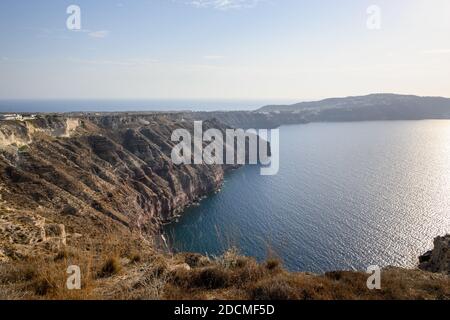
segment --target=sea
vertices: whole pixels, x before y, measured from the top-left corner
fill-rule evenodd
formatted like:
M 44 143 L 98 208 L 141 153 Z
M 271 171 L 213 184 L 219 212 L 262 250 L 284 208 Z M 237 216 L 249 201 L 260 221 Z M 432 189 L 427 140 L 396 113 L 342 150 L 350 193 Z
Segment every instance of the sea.
M 332 270 L 366 270 L 370 265 L 414 268 L 418 263 L 418 256 L 433 247 L 433 238 L 450 232 L 450 120 L 426 120 L 422 121 L 392 121 L 337 123 L 315 123 L 280 127 L 280 172 L 274 176 L 261 176 L 258 166 L 246 166 L 228 175 L 221 191 L 206 198 L 196 207 L 189 208 L 178 221 L 165 227 L 165 233 L 171 248 L 175 251 L 197 252 L 213 257 L 233 248 L 262 262 L 269 257 L 278 257 L 290 271 L 324 272 Z

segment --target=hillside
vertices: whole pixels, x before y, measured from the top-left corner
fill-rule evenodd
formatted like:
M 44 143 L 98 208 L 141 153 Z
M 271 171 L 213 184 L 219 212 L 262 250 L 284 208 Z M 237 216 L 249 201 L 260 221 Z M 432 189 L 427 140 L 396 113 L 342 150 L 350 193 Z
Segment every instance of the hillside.
M 372 95 L 342 98 L 333 98 L 320 101 L 310 102 L 304 102 L 292 105 L 270 106 L 266 106 L 256 111 L 262 113 L 274 113 L 282 115 L 285 114 L 290 114 L 294 117 L 309 122 L 336 121 L 358 121 L 391 120 L 411 120 L 434 119 L 450 119 L 450 99 L 439 97 L 422 97 L 410 95 L 380 94 L 370 94 Z

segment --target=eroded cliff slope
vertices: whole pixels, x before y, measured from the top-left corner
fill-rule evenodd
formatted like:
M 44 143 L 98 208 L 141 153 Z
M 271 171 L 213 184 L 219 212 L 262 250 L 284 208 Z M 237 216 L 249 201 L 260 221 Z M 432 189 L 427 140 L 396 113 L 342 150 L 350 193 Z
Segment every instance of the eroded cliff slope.
M 71 118 L 59 116 L 42 116 L 35 120 L 25 121 L 2 121 L 0 125 L 0 239 L 1 243 L 0 260 L 28 254 L 37 247 L 54 246 L 52 238 L 57 238 L 56 244 L 68 239 L 76 241 L 97 239 L 112 233 L 129 233 L 152 242 L 162 223 L 171 219 L 195 201 L 220 187 L 227 167 L 219 165 L 174 165 L 170 159 L 173 144 L 170 137 L 175 129 L 183 128 L 193 132 L 193 122 L 183 120 L 174 115 L 155 114 L 146 116 L 108 115 Z M 205 131 L 210 127 L 225 128 L 222 124 L 207 120 L 203 125 Z

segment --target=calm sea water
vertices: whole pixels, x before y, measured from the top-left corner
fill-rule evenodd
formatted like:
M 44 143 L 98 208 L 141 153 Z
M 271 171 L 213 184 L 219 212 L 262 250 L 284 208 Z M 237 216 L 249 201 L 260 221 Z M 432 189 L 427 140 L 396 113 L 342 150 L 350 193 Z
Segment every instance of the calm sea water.
M 87 112 L 91 111 L 102 112 L 141 111 L 181 111 L 187 110 L 200 111 L 213 111 L 222 110 L 226 111 L 237 110 L 253 110 L 268 104 L 277 104 L 294 103 L 294 101 L 284 100 L 276 100 L 270 101 L 264 100 L 188 100 L 185 99 L 181 100 L 0 100 L 0 112 Z
M 365 270 L 369 265 L 414 267 L 417 263 L 417 256 L 432 247 L 433 237 L 450 232 L 450 121 L 406 121 L 400 122 L 325 123 L 282 127 L 280 133 L 281 146 L 280 155 L 281 167 L 278 175 L 270 177 L 260 176 L 258 167 L 246 167 L 229 175 L 221 192 L 204 200 L 199 207 L 188 209 L 178 223 L 169 225 L 166 230 L 174 249 L 217 255 L 230 246 L 237 246 L 243 253 L 263 260 L 270 251 L 281 258 L 290 270 L 321 272 L 329 270 L 344 269 Z

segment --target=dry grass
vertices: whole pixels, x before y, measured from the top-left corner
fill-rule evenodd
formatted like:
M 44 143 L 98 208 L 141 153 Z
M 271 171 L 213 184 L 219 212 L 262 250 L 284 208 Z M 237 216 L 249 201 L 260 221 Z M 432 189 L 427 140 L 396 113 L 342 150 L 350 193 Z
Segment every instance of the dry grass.
M 248 297 L 253 300 L 287 300 L 300 299 L 301 292 L 285 277 L 279 276 L 271 278 L 267 278 L 260 281 L 253 285 L 250 285 L 247 291 L 248 293 Z
M 93 298 L 92 293 L 93 286 L 90 257 L 86 256 L 73 255 L 69 257 L 62 253 L 58 253 L 56 257 L 47 256 L 43 257 L 29 258 L 23 261 L 17 261 L 0 265 L 0 297 L 3 299 L 89 299 Z M 68 279 L 67 268 L 71 265 L 76 265 L 80 266 L 81 272 L 81 290 L 69 290 L 66 285 L 67 277 Z
M 194 266 L 191 270 L 177 269 L 171 273 L 166 298 L 171 299 L 207 299 L 214 298 L 237 299 L 270 300 L 346 300 L 395 299 L 399 300 L 410 299 L 450 299 L 450 281 L 448 276 L 432 274 L 416 270 L 394 269 L 384 270 L 382 274 L 382 290 L 369 290 L 366 284 L 368 275 L 361 272 L 334 272 L 323 275 L 315 275 L 303 273 L 291 273 L 285 270 L 278 259 L 272 258 L 261 264 L 250 258 L 241 256 L 234 249 L 221 256 L 215 259 L 206 267 L 195 267 L 196 263 L 190 263 L 189 266 Z M 186 261 L 193 260 L 189 255 Z
M 235 250 L 230 250 L 222 256 L 214 258 L 207 258 L 200 255 L 187 253 L 171 256 L 165 254 L 133 251 L 126 247 L 115 246 L 116 250 L 110 250 L 111 256 L 101 255 L 95 259 L 85 252 L 61 251 L 47 257 L 35 258 L 0 265 L 0 299 L 192 299 L 249 299 L 258 300 L 369 299 L 450 299 L 450 281 L 448 276 L 427 273 L 422 271 L 390 268 L 382 272 L 382 290 L 370 290 L 366 288 L 367 274 L 358 272 L 332 272 L 322 275 L 316 275 L 301 273 L 291 273 L 285 270 L 279 260 L 271 258 L 263 263 L 258 263 L 254 259 L 242 256 Z M 80 265 L 82 272 L 82 290 L 70 290 L 66 289 L 67 265 Z M 140 258 L 133 258 L 134 254 Z
M 139 263 L 141 260 L 141 255 L 139 253 L 135 252 L 133 252 L 129 257 L 130 262 L 135 263 Z

